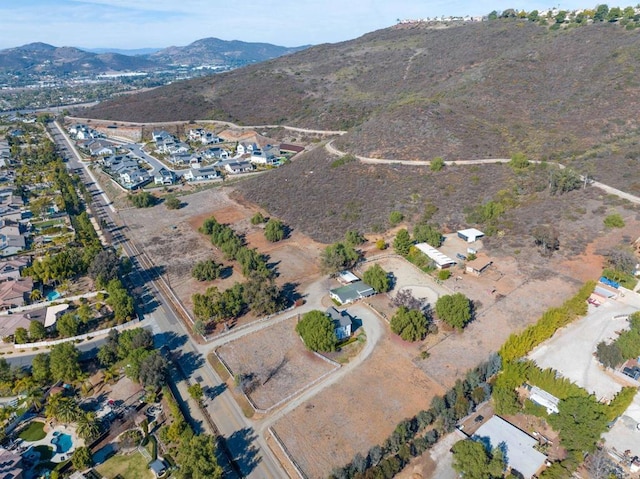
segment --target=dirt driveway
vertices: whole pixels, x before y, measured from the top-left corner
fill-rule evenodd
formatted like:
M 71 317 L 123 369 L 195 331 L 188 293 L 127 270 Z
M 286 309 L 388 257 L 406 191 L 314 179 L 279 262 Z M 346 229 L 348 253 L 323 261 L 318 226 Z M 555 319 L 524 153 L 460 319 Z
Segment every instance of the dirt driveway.
M 581 387 L 596 395 L 598 399 L 610 400 L 626 384 L 620 379 L 605 371 L 593 354 L 599 342 L 611 340 L 617 336 L 617 332 L 629 328 L 627 319 L 614 317 L 635 312 L 636 308 L 624 305 L 616 301 L 609 300 L 598 308 L 592 308 L 588 315 L 560 330 L 551 338 L 532 351 L 528 357 L 536 362 L 542 368 L 552 368 Z

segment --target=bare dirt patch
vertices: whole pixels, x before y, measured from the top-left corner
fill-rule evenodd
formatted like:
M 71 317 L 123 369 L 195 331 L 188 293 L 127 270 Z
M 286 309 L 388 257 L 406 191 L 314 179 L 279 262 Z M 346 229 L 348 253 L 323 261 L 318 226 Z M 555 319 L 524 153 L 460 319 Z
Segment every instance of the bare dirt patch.
M 225 344 L 216 351 L 229 367 L 234 375 L 248 376 L 248 395 L 259 409 L 268 409 L 313 381 L 333 370 L 337 367 L 318 357 L 306 349 L 295 332 L 296 316 L 259 331 L 245 336 L 235 341 Z
M 250 225 L 250 218 L 259 209 L 247 203 L 241 204 L 230 198 L 231 188 L 219 187 L 179 197 L 185 205 L 177 210 L 169 210 L 162 204 L 146 209 L 130 208 L 119 212 L 132 232 L 132 237 L 155 266 L 155 274 L 163 275 L 182 303 L 188 310 L 192 309 L 192 295 L 197 292 L 201 293 L 213 285 L 222 290 L 244 280 L 237 262 L 227 260 L 221 252 L 213 246 L 207 237 L 198 231 L 205 219 L 214 216 L 219 222 L 228 224 L 238 233 L 244 235 L 249 247 L 254 247 L 269 257 L 269 263 L 277 268 L 276 283 L 280 286 L 288 284 L 303 288 L 315 280 L 319 274 L 318 257 L 322 246 L 294 230 L 289 238 L 277 243 L 269 243 L 264 237 L 262 227 Z M 200 282 L 191 277 L 191 270 L 196 262 L 210 258 L 232 268 L 232 274 L 211 282 Z M 254 320 L 254 316 L 249 312 L 237 322 L 244 323 Z
M 389 435 L 400 420 L 415 415 L 419 410 L 427 408 L 433 396 L 443 393 L 443 389 L 413 365 L 411 360 L 415 352 L 413 348 L 397 343 L 388 333 L 380 340 L 371 356 L 347 378 L 321 392 L 276 423 L 274 428 L 290 452 L 310 478 L 326 477 L 334 466 L 348 463 L 357 452 L 364 454 L 374 445 L 380 443 Z

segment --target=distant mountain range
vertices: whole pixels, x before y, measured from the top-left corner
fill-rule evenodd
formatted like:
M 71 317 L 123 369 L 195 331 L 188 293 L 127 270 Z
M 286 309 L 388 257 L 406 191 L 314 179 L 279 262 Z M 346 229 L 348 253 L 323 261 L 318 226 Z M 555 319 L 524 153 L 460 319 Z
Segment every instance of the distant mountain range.
M 211 66 L 222 65 L 239 66 L 264 61 L 301 50 L 307 47 L 290 48 L 264 43 L 252 43 L 237 41 L 227 41 L 213 38 L 199 40 L 183 47 L 174 46 L 162 49 L 124 50 L 100 49 L 89 51 L 73 47 L 57 47 L 43 43 L 33 43 L 14 48 L 0 50 L 0 74 L 29 74 L 62 76 L 76 74 L 96 74 L 114 72 L 139 71 L 151 71 L 173 66 L 185 66 L 194 67 L 206 65 Z

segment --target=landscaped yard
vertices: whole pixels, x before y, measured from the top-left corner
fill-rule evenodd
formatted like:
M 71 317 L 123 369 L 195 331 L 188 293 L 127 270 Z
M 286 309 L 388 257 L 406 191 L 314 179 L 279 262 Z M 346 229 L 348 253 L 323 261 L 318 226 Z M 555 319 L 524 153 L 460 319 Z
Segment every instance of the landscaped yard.
M 43 429 L 45 423 L 37 421 L 32 421 L 27 428 L 24 429 L 19 435 L 20 439 L 25 441 L 32 442 L 38 441 L 44 438 L 46 434 Z
M 96 467 L 97 472 L 108 479 L 113 479 L 118 475 L 125 479 L 153 479 L 153 473 L 148 469 L 147 464 L 148 462 L 140 453 L 136 452 L 129 455 L 122 455 L 118 454 L 112 457 L 100 465 Z

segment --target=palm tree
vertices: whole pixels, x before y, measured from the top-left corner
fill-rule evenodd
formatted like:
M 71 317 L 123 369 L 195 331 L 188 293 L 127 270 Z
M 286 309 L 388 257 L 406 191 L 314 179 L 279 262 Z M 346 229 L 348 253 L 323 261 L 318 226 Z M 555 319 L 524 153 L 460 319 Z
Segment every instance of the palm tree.
M 36 412 L 40 412 L 43 408 L 44 404 L 44 394 L 40 388 L 32 388 L 28 393 L 25 399 L 25 404 L 27 408 L 32 409 Z
M 98 421 L 94 412 L 89 412 L 80 415 L 77 419 L 76 422 L 77 427 L 76 431 L 79 436 L 84 439 L 88 440 L 97 436 L 100 432 L 100 427 Z
M 47 418 L 52 418 L 60 422 L 67 423 L 73 422 L 78 418 L 81 413 L 77 403 L 74 398 L 64 397 L 60 394 L 56 394 L 51 396 L 45 409 L 45 414 Z
M 41 300 L 43 296 L 41 291 L 39 290 L 41 289 L 35 289 L 32 291 L 31 292 L 29 297 L 31 302 L 36 302 Z

